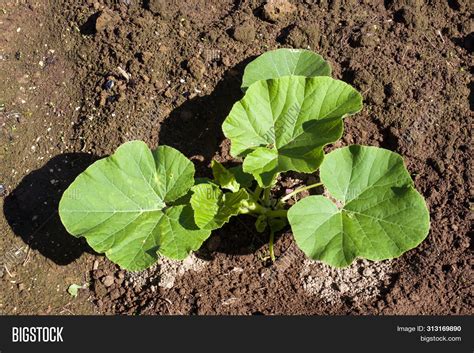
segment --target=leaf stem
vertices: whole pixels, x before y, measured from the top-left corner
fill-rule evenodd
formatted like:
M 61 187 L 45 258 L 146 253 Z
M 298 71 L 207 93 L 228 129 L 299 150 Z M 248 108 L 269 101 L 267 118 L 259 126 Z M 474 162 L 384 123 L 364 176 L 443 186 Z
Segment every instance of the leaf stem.
M 307 190 L 323 185 L 323 184 L 324 183 L 321 182 L 317 183 L 302 187 L 296 189 L 282 198 L 280 199 L 280 203 L 283 203 L 295 195 L 303 191 Z
M 262 190 L 264 190 L 259 186 L 257 185 L 254 192 L 254 196 L 257 201 L 260 198 Z

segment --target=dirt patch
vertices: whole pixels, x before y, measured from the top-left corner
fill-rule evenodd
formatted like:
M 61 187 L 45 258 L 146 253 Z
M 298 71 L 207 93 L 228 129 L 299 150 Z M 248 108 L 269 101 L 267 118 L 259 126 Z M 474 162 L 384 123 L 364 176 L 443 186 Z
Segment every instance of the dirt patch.
M 67 152 L 73 150 L 68 138 L 77 107 L 80 102 L 80 92 L 74 81 L 74 66 L 68 62 L 65 52 L 71 43 L 64 38 L 62 28 L 51 16 L 43 1 L 4 1 L 0 6 L 0 75 L 2 79 L 0 86 L 0 183 L 4 189 L 0 198 L 3 215 L 0 219 L 0 260 L 1 270 L 0 313 L 17 314 L 57 314 L 94 313 L 96 308 L 90 303 L 88 293 L 83 292 L 75 301 L 66 291 L 70 284 L 86 284 L 89 280 L 89 270 L 93 260 L 92 256 L 80 256 L 84 249 L 83 243 L 66 235 L 57 215 L 57 203 L 62 192 L 74 176 L 90 163 L 91 158 L 88 154 L 84 159 Z
M 375 263 L 364 260 L 358 260 L 349 267 L 341 269 L 333 268 L 322 263 L 309 260 L 305 260 L 301 277 L 304 289 L 309 295 L 317 296 L 333 305 L 345 300 L 351 300 L 354 306 L 374 300 L 380 295 L 380 289 L 390 284 L 390 276 L 391 266 L 390 261 Z
M 90 279 L 90 291 L 81 291 L 83 296 L 91 295 L 99 313 L 161 314 L 472 314 L 472 277 L 470 245 L 471 134 L 470 121 L 472 38 L 467 1 L 363 1 L 336 0 L 315 2 L 277 1 L 270 6 L 264 1 L 127 1 L 97 0 L 50 4 L 51 18 L 31 2 L 20 11 L 35 11 L 37 21 L 44 21 L 44 29 L 26 41 L 17 41 L 16 27 L 25 28 L 19 15 L 8 11 L 10 40 L 3 44 L 1 74 L 10 79 L 0 87 L 8 116 L 3 112 L 0 174 L 8 192 L 0 227 L 6 234 L 1 247 L 29 245 L 32 266 L 38 269 L 45 263 L 52 264 L 51 273 L 79 273 Z M 308 263 L 288 232 L 280 235 L 276 243 L 277 262 L 269 264 L 266 237 L 256 233 L 251 222 L 244 217 L 215 232 L 188 265 L 161 261 L 156 267 L 135 275 L 119 270 L 102 257 L 95 266 L 85 244 L 73 244 L 55 216 L 49 220 L 47 214 L 54 211 L 60 194 L 76 174 L 95 158 L 109 154 L 124 141 L 141 138 L 151 146 L 166 144 L 178 148 L 195 162 L 199 176 L 209 175 L 208 165 L 212 157 L 226 163 L 236 163 L 228 154 L 229 144 L 222 135 L 221 124 L 235 101 L 243 95 L 239 88 L 244 64 L 264 51 L 279 47 L 311 48 L 330 60 L 335 77 L 350 83 L 363 93 L 365 103 L 363 112 L 347 120 L 343 139 L 330 148 L 355 143 L 386 147 L 402 154 L 419 190 L 427 200 L 432 220 L 430 235 L 421 246 L 388 263 L 359 262 L 345 270 L 332 270 L 319 263 Z M 31 295 L 18 300 L 18 288 L 3 290 L 5 312 L 14 313 L 35 300 Z M 315 177 L 288 173 L 275 193 Z M 43 285 L 36 295 L 57 298 L 57 293 Z M 31 73 L 29 80 L 39 71 L 34 83 L 20 81 L 26 67 Z M 54 233 L 58 245 L 53 252 L 47 240 Z M 78 312 L 88 313 L 85 302 L 76 301 Z M 43 309 L 35 304 L 22 312 L 40 313 Z M 28 86 L 42 87 L 34 100 Z M 61 293 L 70 279 L 59 278 Z M 29 235 L 44 223 L 32 242 Z M 26 55 L 20 60 L 14 59 L 18 50 Z M 58 45 L 44 47 L 45 38 Z M 13 280 L 4 274 L 3 283 Z M 38 23 L 24 24 L 36 29 Z M 51 168 L 58 176 L 48 176 Z

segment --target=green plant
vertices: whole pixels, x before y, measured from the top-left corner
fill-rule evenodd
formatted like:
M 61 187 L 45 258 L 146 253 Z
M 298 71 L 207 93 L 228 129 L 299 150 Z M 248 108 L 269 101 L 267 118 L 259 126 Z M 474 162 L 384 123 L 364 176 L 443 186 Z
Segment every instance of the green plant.
M 79 175 L 64 193 L 59 206 L 60 217 L 67 230 L 75 236 L 84 236 L 91 247 L 125 269 L 138 270 L 151 266 L 157 259 L 159 254 L 174 259 L 183 259 L 192 251 L 198 249 L 214 229 L 222 227 L 232 217 L 242 214 L 254 216 L 257 232 L 270 231 L 269 253 L 274 261 L 274 234 L 290 224 L 297 244 L 309 258 L 323 261 L 333 266 L 347 266 L 357 257 L 378 260 L 393 258 L 416 246 L 427 236 L 429 228 L 429 214 L 423 198 L 414 188 L 412 180 L 399 155 L 385 149 L 355 145 L 341 148 L 324 155 L 324 146 L 341 138 L 343 130 L 343 118 L 362 109 L 362 97 L 353 87 L 327 76 L 331 71 L 329 65 L 318 55 L 305 50 L 280 49 L 262 55 L 247 66 L 243 79 L 244 97 L 235 104 L 223 124 L 224 135 L 231 140 L 231 155 L 243 158 L 243 165 L 227 169 L 215 160 L 211 164 L 213 179 L 194 178 L 194 166 L 184 155 L 169 146 L 161 146 L 152 152 L 143 141 L 126 142 L 112 155 L 96 162 Z M 271 190 L 282 172 L 291 171 L 313 173 L 319 169 L 320 182 L 300 187 L 277 200 Z M 287 202 L 303 191 L 324 186 L 328 196 L 316 195 L 303 198 L 288 209 Z

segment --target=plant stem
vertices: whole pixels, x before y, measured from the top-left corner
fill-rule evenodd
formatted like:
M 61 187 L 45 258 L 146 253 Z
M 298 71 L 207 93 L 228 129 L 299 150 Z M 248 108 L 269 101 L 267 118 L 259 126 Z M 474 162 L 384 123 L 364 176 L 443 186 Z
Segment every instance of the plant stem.
M 264 189 L 263 202 L 263 203 L 265 206 L 269 206 L 270 204 L 270 196 L 271 188 L 269 187 Z
M 245 202 L 245 206 L 241 209 L 240 213 L 243 214 L 263 214 L 270 218 L 286 218 L 287 214 L 287 210 L 283 209 L 279 209 L 275 210 L 265 207 L 259 204 L 259 203 L 252 200 L 250 200 Z
M 270 218 L 286 218 L 287 216 L 287 212 L 289 212 L 285 209 L 281 209 L 277 210 L 268 210 L 266 213 L 266 215 Z
M 274 247 L 274 231 L 270 230 L 269 248 L 270 256 L 272 262 L 275 262 Z
M 321 182 L 317 183 L 302 187 L 296 189 L 282 198 L 280 200 L 281 203 L 283 203 L 295 195 L 303 191 L 307 190 L 323 185 L 323 184 L 324 183 Z
M 254 196 L 257 201 L 260 197 L 262 190 L 262 188 L 261 187 L 257 185 L 254 192 Z
M 264 207 L 258 203 L 253 200 L 247 200 L 249 201 L 244 201 L 244 206 L 240 212 L 240 213 L 245 214 L 266 214 L 268 210 L 266 207 Z

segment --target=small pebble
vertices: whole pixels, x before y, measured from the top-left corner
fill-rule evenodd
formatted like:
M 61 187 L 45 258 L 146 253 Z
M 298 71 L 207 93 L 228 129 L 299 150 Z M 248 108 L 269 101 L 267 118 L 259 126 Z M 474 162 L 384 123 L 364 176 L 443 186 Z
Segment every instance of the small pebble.
M 107 275 L 102 281 L 105 287 L 109 287 L 113 285 L 114 283 L 114 277 L 110 275 Z
M 114 86 L 114 81 L 112 80 L 107 80 L 105 83 L 104 88 L 107 90 L 109 90 L 113 88 Z
M 6 187 L 2 184 L 0 184 L 0 197 L 2 197 L 6 195 Z
M 365 276 L 369 276 L 373 275 L 374 271 L 372 268 L 365 268 L 363 271 L 363 275 Z

